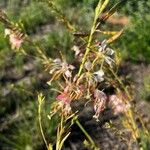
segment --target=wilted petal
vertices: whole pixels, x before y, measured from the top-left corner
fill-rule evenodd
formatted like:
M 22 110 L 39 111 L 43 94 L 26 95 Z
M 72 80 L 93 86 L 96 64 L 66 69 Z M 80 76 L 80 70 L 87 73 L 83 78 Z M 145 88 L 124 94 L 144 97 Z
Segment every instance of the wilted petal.
M 96 115 L 92 116 L 98 120 L 98 118 L 100 114 L 105 108 L 106 103 L 107 99 L 107 97 L 105 93 L 99 90 L 95 90 L 94 93 L 94 99 L 95 97 L 94 102 L 94 108 L 95 114 Z
M 94 118 L 98 121 L 99 116 L 101 113 L 101 111 L 102 113 L 105 108 L 106 102 L 107 101 L 101 100 L 100 100 L 95 104 L 94 105 L 94 109 L 95 113 L 93 117 Z
M 71 106 L 70 105 L 71 99 L 68 94 L 69 93 L 64 92 L 62 93 L 55 98 L 59 101 L 58 103 L 61 109 L 62 109 L 62 113 L 65 115 L 70 114 L 71 110 Z

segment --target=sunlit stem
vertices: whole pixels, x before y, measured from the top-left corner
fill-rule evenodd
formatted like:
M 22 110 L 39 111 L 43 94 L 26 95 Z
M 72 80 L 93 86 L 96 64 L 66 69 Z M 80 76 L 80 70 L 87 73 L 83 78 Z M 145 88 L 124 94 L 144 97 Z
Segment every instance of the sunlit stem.
M 42 104 L 44 100 L 44 98 L 41 93 L 40 95 L 39 93 L 38 98 L 38 103 L 39 101 L 38 110 L 38 118 L 40 129 L 41 134 L 44 142 L 48 150 L 49 150 L 48 142 L 46 140 L 43 129 L 42 125 L 41 116 L 41 112 Z
M 100 0 L 95 10 L 95 14 L 93 23 L 90 34 L 88 41 L 88 43 L 86 47 L 85 53 L 82 60 L 78 73 L 78 76 L 80 76 L 84 65 L 87 58 L 88 54 L 90 51 L 91 44 L 93 39 L 93 35 L 96 30 L 97 26 L 97 20 L 99 16 L 103 11 L 106 7 L 109 2 L 109 0 L 105 0 L 103 4 L 102 4 L 101 0 Z

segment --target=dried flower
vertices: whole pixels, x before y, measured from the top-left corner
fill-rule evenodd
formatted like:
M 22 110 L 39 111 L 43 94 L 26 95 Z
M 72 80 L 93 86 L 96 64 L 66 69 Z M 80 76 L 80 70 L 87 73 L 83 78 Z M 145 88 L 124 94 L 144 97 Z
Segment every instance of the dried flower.
M 94 91 L 94 107 L 95 115 L 92 117 L 96 118 L 97 122 L 99 117 L 99 116 L 101 112 L 105 109 L 106 101 L 107 101 L 107 97 L 105 93 L 97 89 L 97 90 Z
M 112 95 L 109 97 L 109 104 L 112 108 L 114 112 L 115 115 L 117 115 L 125 112 L 131 107 L 129 103 L 127 104 L 123 101 L 123 97 L 122 96 Z

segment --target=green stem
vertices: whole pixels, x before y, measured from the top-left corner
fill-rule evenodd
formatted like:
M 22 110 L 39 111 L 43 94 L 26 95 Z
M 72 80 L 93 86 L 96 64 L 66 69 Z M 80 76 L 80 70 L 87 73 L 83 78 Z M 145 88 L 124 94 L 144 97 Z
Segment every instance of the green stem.
M 95 29 L 96 20 L 94 20 L 94 25 L 91 30 L 91 31 L 88 42 L 84 56 L 82 60 L 82 62 L 79 69 L 78 75 L 79 77 L 81 73 L 85 62 L 86 60 L 86 58 L 90 50 L 91 43 L 93 38 L 94 29 Z
M 77 118 L 75 121 L 78 126 L 84 134 L 91 144 L 93 148 L 96 148 L 96 144 L 95 143 L 91 137 L 83 127 Z
M 127 88 L 126 88 L 121 80 L 114 71 L 111 67 L 110 65 L 109 69 L 112 73 L 121 86 L 124 90 L 130 100 L 132 100 L 132 97 L 131 97 L 129 92 Z
M 103 11 L 107 5 L 109 1 L 110 0 L 105 0 L 103 4 L 101 2 L 101 0 L 100 0 L 95 10 L 95 14 L 92 28 L 91 29 L 90 35 L 88 41 L 88 43 L 86 47 L 85 53 L 82 60 L 78 73 L 78 78 L 80 76 L 83 69 L 83 67 L 85 63 L 87 56 L 90 51 L 91 44 L 93 39 L 93 35 L 96 30 L 97 26 L 97 20 L 99 16 Z
M 140 134 L 139 130 L 134 119 L 133 112 L 131 109 L 132 108 L 130 108 L 126 115 L 127 120 L 128 119 L 130 119 L 131 123 L 132 134 L 133 133 L 135 139 L 137 140 L 139 138 Z M 124 86 L 123 82 L 122 82 L 114 71 L 115 70 L 111 69 L 111 66 L 109 70 L 112 72 L 112 73 L 121 86 L 124 90 L 130 100 L 132 100 L 132 97 L 131 97 L 129 92 L 127 88 Z
M 42 125 L 41 116 L 41 108 L 42 102 L 39 101 L 38 114 L 38 120 L 39 122 L 40 130 L 42 137 L 47 149 L 49 149 L 49 147 L 44 134 Z

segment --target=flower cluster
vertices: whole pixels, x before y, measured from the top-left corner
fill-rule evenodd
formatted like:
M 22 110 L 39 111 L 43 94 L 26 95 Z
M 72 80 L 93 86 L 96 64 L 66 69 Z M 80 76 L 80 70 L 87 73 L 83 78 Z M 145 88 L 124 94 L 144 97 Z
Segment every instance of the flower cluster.
M 109 76 L 107 72 L 105 72 L 106 68 L 111 66 L 115 64 L 114 56 L 115 52 L 115 51 L 108 46 L 108 42 L 106 39 L 98 43 L 100 44 L 94 44 L 96 42 L 93 39 L 93 43 L 89 48 L 85 47 L 85 43 L 78 43 L 83 45 L 76 45 L 71 48 L 74 52 L 74 56 L 77 61 L 75 63 L 79 63 L 80 69 L 79 68 L 75 68 L 74 66 L 67 63 L 66 60 L 57 58 L 57 59 L 52 60 L 50 64 L 48 65 L 49 73 L 52 75 L 50 81 L 48 82 L 50 85 L 53 80 L 57 80 L 60 76 L 61 78 L 61 83 L 62 81 L 61 89 L 58 94 L 56 98 L 58 105 L 59 105 L 58 110 L 60 110 L 61 108 L 62 114 L 68 115 L 72 113 L 71 103 L 76 100 L 81 100 L 86 99 L 88 103 L 88 101 L 92 101 L 93 103 L 93 108 L 95 112 L 96 113 L 92 116 L 97 120 L 98 120 L 100 115 L 105 109 L 108 103 L 113 110 L 115 115 L 125 112 L 128 108 L 129 106 L 125 104 L 124 100 L 119 97 L 115 95 L 107 95 L 101 90 L 99 89 L 105 89 L 105 84 L 110 85 L 106 81 L 106 80 Z M 85 54 L 87 50 L 88 48 L 89 50 L 87 57 Z
M 129 110 L 129 108 L 132 106 L 128 103 L 125 103 L 125 96 L 124 98 L 123 94 L 118 94 L 120 95 L 111 95 L 109 98 L 109 104 L 110 106 L 113 110 L 115 115 L 120 115 L 118 114 L 124 113 Z
M 71 78 L 72 76 L 72 71 L 76 68 L 72 65 L 70 65 L 65 62 L 67 61 L 62 61 L 62 60 L 58 58 L 53 60 L 52 61 L 47 68 L 49 69 L 49 72 L 52 76 L 51 80 L 47 83 L 51 84 L 51 83 L 55 78 L 55 80 L 59 78 L 61 75 L 65 78 Z
M 75 77 L 73 82 L 72 82 L 68 80 L 64 81 L 67 82 L 63 85 L 65 86 L 60 85 L 60 89 L 61 89 L 63 90 L 58 92 L 61 94 L 58 94 L 56 98 L 57 102 L 58 105 L 57 110 L 56 109 L 53 111 L 58 111 L 61 110 L 62 114 L 66 116 L 70 114 L 71 114 L 72 111 L 71 106 L 71 102 L 73 102 L 75 100 L 79 100 L 83 97 L 84 97 L 85 92 L 84 94 L 85 89 L 83 85 L 78 82 L 76 77 Z
M 103 58 L 98 56 L 101 54 L 104 58 L 104 59 L 104 61 L 108 64 L 112 64 L 110 63 L 114 62 L 113 57 L 114 51 L 110 48 L 107 45 L 106 39 L 105 41 L 104 39 L 98 47 L 97 52 L 89 53 L 93 57 L 88 57 L 83 66 L 84 70 L 81 74 L 80 76 L 76 75 L 76 71 L 74 66 L 69 64 L 64 60 L 59 59 L 59 58 L 52 60 L 48 67 L 49 71 L 49 72 L 52 76 L 50 82 L 49 80 L 50 85 L 52 81 L 57 79 L 61 76 L 63 80 L 62 81 L 63 87 L 61 84 L 61 90 L 59 90 L 59 93 L 56 98 L 57 101 L 56 101 L 58 105 L 57 110 L 61 110 L 62 114 L 66 116 L 71 114 L 72 113 L 71 103 L 76 100 L 80 100 L 85 99 L 88 101 L 92 101 L 93 103 L 93 108 L 95 112 L 94 116 L 93 114 L 93 118 L 94 118 L 98 121 L 100 115 L 105 109 L 107 105 L 108 104 L 112 109 L 115 115 L 126 112 L 130 107 L 130 105 L 125 103 L 125 102 L 122 95 L 122 97 L 117 95 L 106 95 L 103 91 L 99 89 L 99 84 L 103 85 L 104 82 L 105 84 L 105 79 L 106 75 L 104 72 L 103 67 L 102 65 L 97 67 L 96 65 L 102 62 L 101 59 L 103 59 Z M 79 48 L 75 46 L 74 49 L 75 53 L 75 57 L 79 56 L 80 52 Z M 94 55 L 98 53 L 100 53 L 98 55 Z M 94 63 L 91 61 L 95 60 Z M 102 88 L 100 89 L 104 88 L 106 87 L 100 87 Z
M 62 114 L 67 115 L 71 114 L 72 112 L 71 105 L 72 101 L 76 100 L 87 99 L 87 101 L 91 100 L 93 102 L 93 106 L 95 113 L 93 116 L 97 121 L 101 113 L 105 110 L 108 101 L 110 108 L 111 106 L 113 110 L 115 115 L 125 112 L 129 107 L 129 105 L 126 105 L 124 101 L 119 97 L 115 95 L 106 95 L 103 91 L 99 90 L 98 85 L 105 81 L 105 76 L 106 76 L 103 70 L 103 66 L 100 66 L 100 67 L 99 71 L 98 68 L 93 65 L 96 65 L 102 62 L 101 59 L 103 59 L 106 63 L 110 65 L 113 61 L 114 62 L 113 58 L 114 52 L 112 49 L 107 46 L 107 44 L 106 40 L 104 40 L 98 45 L 97 52 L 92 52 L 90 53 L 91 57 L 88 57 L 88 59 L 84 64 L 84 72 L 79 76 L 72 72 L 76 69 L 73 65 L 70 65 L 64 60 L 59 59 L 59 58 L 52 60 L 48 67 L 49 71 L 49 72 L 52 76 L 50 82 L 49 80 L 50 85 L 53 80 L 57 80 L 59 76 L 63 77 L 64 81 L 63 84 L 65 85 L 60 87 L 62 89 L 56 98 L 58 105 L 58 109 L 62 111 Z M 73 49 L 75 52 L 75 57 L 77 57 L 81 54 L 82 54 L 79 48 L 80 47 L 74 46 Z M 101 55 L 104 57 L 99 57 Z M 98 55 L 94 55 L 97 54 L 98 52 Z
M 64 115 L 70 114 L 71 112 L 71 108 L 70 104 L 71 102 L 71 98 L 69 94 L 69 89 L 70 88 L 66 87 L 63 92 L 56 97 L 56 98 L 58 101 L 58 103 Z

